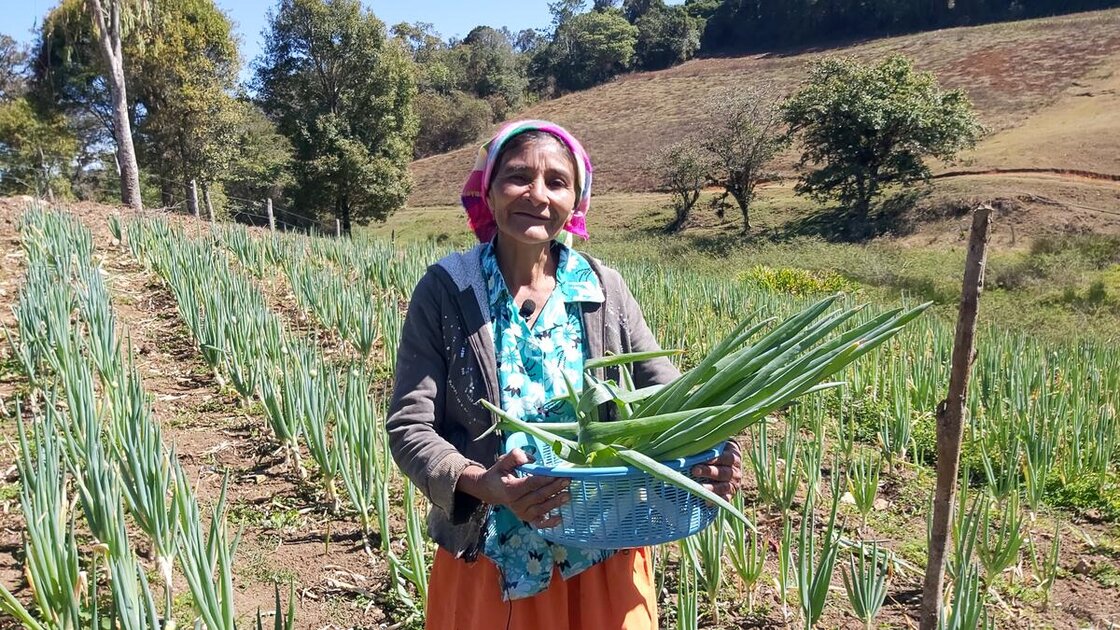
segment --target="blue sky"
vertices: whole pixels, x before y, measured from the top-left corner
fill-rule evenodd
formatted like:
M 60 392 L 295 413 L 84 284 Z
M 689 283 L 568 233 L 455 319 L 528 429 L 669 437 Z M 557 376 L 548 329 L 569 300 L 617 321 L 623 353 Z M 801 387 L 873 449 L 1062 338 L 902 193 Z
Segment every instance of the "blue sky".
M 515 32 L 525 28 L 546 28 L 551 20 L 547 6 L 547 0 L 486 0 L 478 3 L 461 0 L 362 0 L 364 4 L 389 26 L 401 22 L 431 22 L 442 36 L 464 36 L 476 25 L 506 26 Z M 266 12 L 277 4 L 277 0 L 216 0 L 217 5 L 232 19 L 240 39 L 243 63 L 247 65 L 259 52 L 261 45 L 261 31 L 266 26 Z M 11 36 L 21 42 L 30 42 L 35 38 L 31 30 L 57 4 L 57 0 L 0 0 L 3 16 L 0 20 L 0 32 Z

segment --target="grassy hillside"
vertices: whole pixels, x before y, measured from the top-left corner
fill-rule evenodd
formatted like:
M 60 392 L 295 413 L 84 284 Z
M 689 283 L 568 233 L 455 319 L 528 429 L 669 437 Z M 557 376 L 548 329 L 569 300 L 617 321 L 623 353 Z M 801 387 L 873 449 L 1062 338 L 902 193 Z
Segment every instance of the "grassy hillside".
M 895 301 L 900 294 L 934 300 L 943 316 L 954 316 L 969 220 L 966 212 L 978 201 L 992 201 L 997 208 L 989 288 L 981 318 L 1057 338 L 1078 334 L 1101 339 L 1120 339 L 1120 103 L 1120 9 L 1056 18 L 937 31 L 825 49 L 694 61 L 665 71 L 625 76 L 609 84 L 537 105 L 520 115 L 558 120 L 583 138 L 596 164 L 596 192 L 588 219 L 593 239 L 585 248 L 609 260 L 687 267 L 698 273 L 743 274 L 758 265 L 840 275 L 876 296 Z M 772 82 L 790 90 L 804 75 L 808 63 L 825 55 L 844 54 L 876 61 L 895 51 L 912 56 L 920 68 L 934 71 L 945 86 L 966 89 L 990 135 L 957 163 L 936 165 L 934 186 L 918 188 L 916 203 L 880 222 L 870 242 L 856 245 L 841 242 L 837 214 L 793 193 L 795 150 L 782 157 L 780 168 L 790 177 L 762 188 L 753 212 L 751 238 L 742 237 L 737 209 L 720 220 L 702 200 L 683 233 L 667 237 L 662 230 L 672 216 L 667 195 L 650 192 L 653 186 L 641 167 L 650 152 L 691 132 L 702 119 L 705 99 L 721 90 L 741 84 Z M 467 244 L 472 241 L 457 203 L 459 187 L 472 159 L 472 147 L 414 162 L 416 189 L 409 206 L 370 232 L 407 238 L 430 238 Z
M 1107 174 L 1120 174 L 1120 155 L 1115 150 L 1115 139 L 1120 137 L 1120 98 L 1117 94 L 1120 65 L 1120 9 L 1054 18 L 936 31 L 815 50 L 763 54 L 737 58 L 696 60 L 664 71 L 626 75 L 609 84 L 539 104 L 518 116 L 552 119 L 571 128 L 589 148 L 596 164 L 596 192 L 646 191 L 654 185 L 640 167 L 653 150 L 686 136 L 702 120 L 705 103 L 712 94 L 737 85 L 768 82 L 790 90 L 804 77 L 807 63 L 826 55 L 851 55 L 873 61 L 895 52 L 913 57 L 920 69 L 934 71 L 944 86 L 966 89 L 991 135 L 955 169 L 988 170 L 1003 168 L 1074 169 Z M 471 147 L 413 162 L 412 171 L 416 184 L 410 207 L 453 204 L 471 159 Z M 782 160 L 782 170 L 791 171 L 796 153 L 791 152 Z
M 712 194 L 701 200 L 700 210 L 684 232 L 670 236 L 662 231 L 673 215 L 666 195 L 657 193 L 610 193 L 596 196 L 588 220 L 591 240 L 578 246 L 612 263 L 631 263 L 687 269 L 694 274 L 738 277 L 758 267 L 801 270 L 823 277 L 841 277 L 873 299 L 892 302 L 904 297 L 935 301 L 938 314 L 952 320 L 956 313 L 970 221 L 965 204 L 971 199 L 998 198 L 998 209 L 980 320 L 1018 331 L 1028 330 L 1054 340 L 1080 336 L 1101 340 L 1120 341 L 1120 183 L 1109 190 L 1095 183 L 1043 177 L 1024 178 L 983 175 L 941 181 L 931 197 L 893 226 L 895 236 L 860 244 L 835 242 L 828 221 L 810 201 L 794 195 L 789 186 L 765 186 L 755 208 L 752 238 L 743 239 L 737 217 L 730 214 L 722 220 L 703 207 Z M 464 247 L 474 243 L 459 205 L 412 207 L 396 214 L 388 223 L 370 225 L 362 233 L 406 240 L 431 239 Z M 1052 202 L 1054 198 L 1074 199 L 1118 210 L 1113 215 Z M 1009 184 L 1022 192 L 1013 197 L 1001 196 Z

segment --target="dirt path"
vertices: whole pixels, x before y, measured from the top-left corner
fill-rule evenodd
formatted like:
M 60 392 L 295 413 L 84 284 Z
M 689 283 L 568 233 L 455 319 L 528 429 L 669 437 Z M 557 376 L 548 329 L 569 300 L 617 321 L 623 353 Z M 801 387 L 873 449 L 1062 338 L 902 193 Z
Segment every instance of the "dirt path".
M 374 597 L 365 597 L 361 605 L 354 597 L 355 592 L 377 593 L 383 591 L 384 567 L 375 566 L 360 548 L 357 526 L 345 518 L 331 519 L 274 452 L 259 406 L 246 411 L 234 395 L 220 392 L 212 374 L 201 360 L 177 314 L 174 300 L 167 289 L 147 274 L 125 250 L 108 250 L 109 232 L 95 230 L 95 248 L 106 253 L 106 268 L 110 273 L 110 289 L 121 324 L 131 331 L 148 392 L 159 392 L 155 399 L 156 412 L 194 482 L 201 501 L 207 504 L 217 499 L 225 472 L 230 474 L 228 494 L 230 528 L 245 526 L 235 565 L 238 613 L 246 617 L 258 608 L 269 610 L 273 607 L 273 582 L 295 581 L 300 602 L 297 608 L 298 628 L 350 627 L 387 621 Z
M 1120 187 L 1120 175 L 1111 174 L 1075 169 L 1047 168 L 993 168 L 994 169 L 949 171 L 933 175 L 932 179 L 939 179 L 978 176 L 1007 175 L 1030 175 L 1039 178 L 1110 184 Z

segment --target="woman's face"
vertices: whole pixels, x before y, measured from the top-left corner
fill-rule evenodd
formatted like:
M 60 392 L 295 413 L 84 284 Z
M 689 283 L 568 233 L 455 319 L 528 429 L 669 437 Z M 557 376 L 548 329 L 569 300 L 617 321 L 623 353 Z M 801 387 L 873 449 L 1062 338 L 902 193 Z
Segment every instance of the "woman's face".
M 558 140 L 548 138 L 532 140 L 510 150 L 503 157 L 490 187 L 488 201 L 500 234 L 523 244 L 547 243 L 558 235 L 568 220 L 576 204 L 575 170 L 566 148 Z

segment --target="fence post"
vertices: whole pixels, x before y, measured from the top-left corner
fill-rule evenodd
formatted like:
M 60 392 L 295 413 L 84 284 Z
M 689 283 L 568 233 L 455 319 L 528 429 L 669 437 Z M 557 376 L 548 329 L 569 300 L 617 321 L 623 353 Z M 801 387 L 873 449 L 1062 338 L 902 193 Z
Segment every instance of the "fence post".
M 195 219 L 199 219 L 199 213 L 198 194 L 196 180 L 191 178 L 190 183 L 188 203 L 189 209 Z
M 335 221 L 335 232 L 336 238 L 340 238 L 341 236 L 341 225 L 340 220 L 336 218 Z
M 266 198 L 266 207 L 270 230 L 274 232 L 276 228 L 272 200 L 271 198 Z
M 980 295 L 983 287 L 987 250 L 991 234 L 991 207 L 985 204 L 978 207 L 974 212 L 963 283 L 955 340 L 951 358 L 951 370 L 947 397 L 938 404 L 936 415 L 937 474 L 928 556 L 919 621 L 921 630 L 936 630 L 943 603 L 944 560 L 947 548 L 957 483 L 966 399 L 971 366 L 975 356 L 974 342 Z
M 203 184 L 203 193 L 204 201 L 207 211 L 207 215 L 208 221 L 212 223 L 214 220 L 214 212 L 208 184 Z

